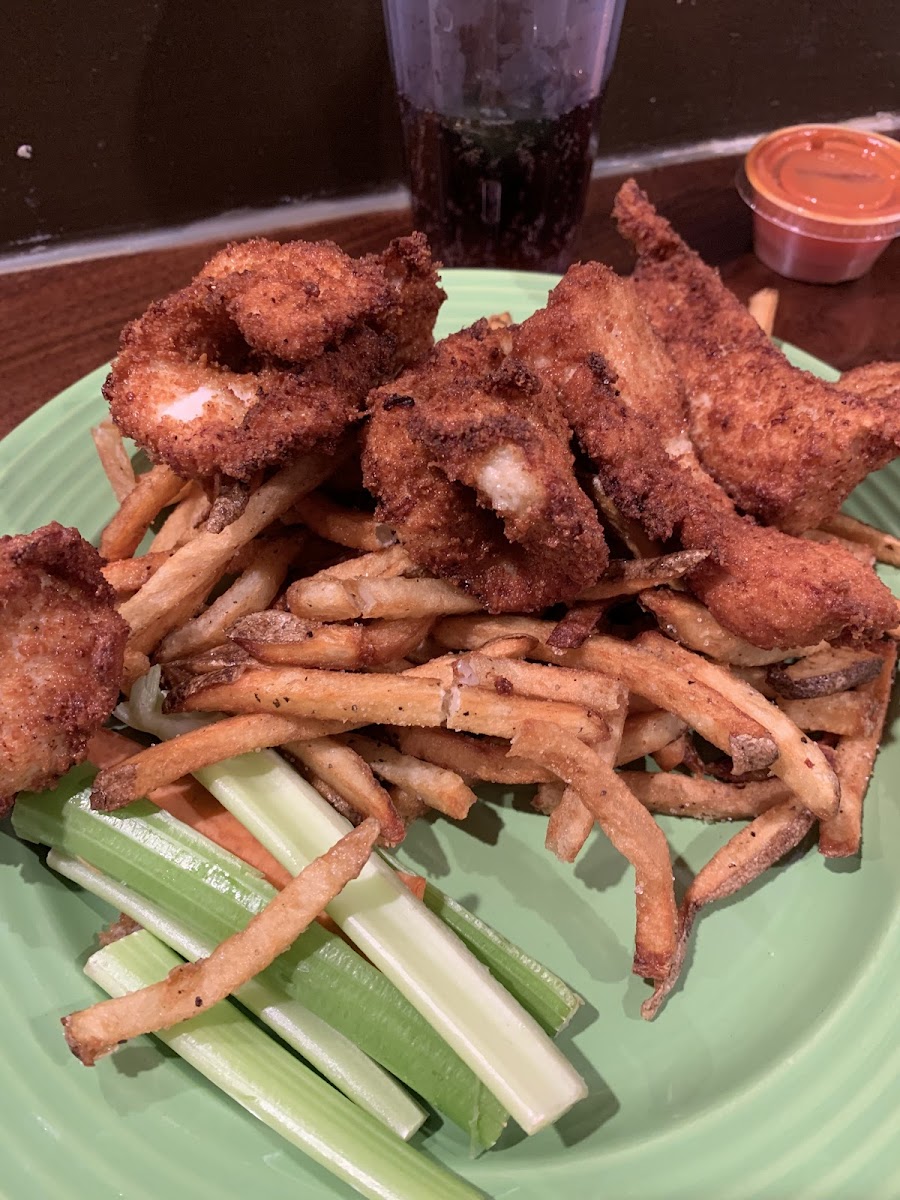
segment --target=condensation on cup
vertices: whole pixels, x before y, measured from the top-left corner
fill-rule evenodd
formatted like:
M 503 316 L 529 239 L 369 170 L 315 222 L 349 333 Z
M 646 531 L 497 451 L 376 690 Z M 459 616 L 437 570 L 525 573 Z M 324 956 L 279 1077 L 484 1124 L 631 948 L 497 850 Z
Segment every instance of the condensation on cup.
M 625 0 L 383 0 L 403 125 L 415 227 L 427 233 L 435 254 L 448 266 L 480 266 L 559 271 L 567 265 L 584 207 L 594 154 L 594 120 L 617 44 Z

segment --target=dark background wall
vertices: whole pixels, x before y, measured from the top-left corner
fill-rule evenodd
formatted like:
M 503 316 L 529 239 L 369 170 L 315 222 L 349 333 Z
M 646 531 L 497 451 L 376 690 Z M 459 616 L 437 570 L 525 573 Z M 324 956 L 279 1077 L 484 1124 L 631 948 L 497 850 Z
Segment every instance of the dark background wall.
M 0 13 L 0 251 L 101 234 L 159 227 L 234 209 L 390 188 L 403 179 L 398 126 L 379 0 L 6 0 Z M 896 0 L 780 0 L 628 0 L 620 48 L 599 125 L 601 154 L 615 155 L 753 132 L 804 119 L 838 119 L 900 109 L 900 10 Z M 31 146 L 31 158 L 17 155 L 19 146 Z

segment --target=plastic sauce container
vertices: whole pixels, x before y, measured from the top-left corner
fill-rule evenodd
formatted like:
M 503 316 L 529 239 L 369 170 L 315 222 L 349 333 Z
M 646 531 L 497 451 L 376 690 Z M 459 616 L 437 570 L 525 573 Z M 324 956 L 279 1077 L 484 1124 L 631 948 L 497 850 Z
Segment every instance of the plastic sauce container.
M 736 180 L 739 193 L 753 211 L 755 255 L 765 264 L 787 278 L 814 283 L 837 283 L 862 277 L 900 231 L 900 143 L 888 137 L 841 126 L 807 125 L 783 128 L 759 140 L 749 152 Z

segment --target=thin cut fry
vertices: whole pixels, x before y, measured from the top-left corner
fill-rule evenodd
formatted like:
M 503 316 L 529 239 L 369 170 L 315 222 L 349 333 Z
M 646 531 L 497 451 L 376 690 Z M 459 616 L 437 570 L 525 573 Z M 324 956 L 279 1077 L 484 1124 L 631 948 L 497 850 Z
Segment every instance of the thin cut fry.
M 593 827 L 595 813 L 582 802 L 577 788 L 567 785 L 551 814 L 545 838 L 545 846 L 562 861 L 573 862 L 584 845 Z M 627 712 L 627 690 L 620 684 L 615 684 L 614 703 L 608 715 L 609 737 L 596 743 L 592 746 L 600 759 L 607 765 L 612 767 L 620 750 L 621 740 Z M 550 801 L 546 790 L 554 785 L 543 785 L 544 791 L 540 801 L 545 805 Z
M 687 668 L 705 661 L 685 650 L 688 659 L 676 666 L 654 650 L 654 643 L 644 640 L 651 636 L 668 645 L 659 635 L 646 635 L 630 643 L 607 637 L 592 637 L 579 649 L 559 654 L 546 647 L 546 639 L 554 627 L 551 623 L 523 617 L 457 617 L 441 620 L 431 633 L 438 644 L 476 650 L 486 641 L 504 635 L 532 636 L 536 641 L 529 657 L 599 672 L 622 680 L 631 692 L 644 696 L 656 706 L 681 717 L 688 725 L 737 761 L 742 771 L 766 766 L 777 756 L 778 750 L 767 729 L 735 704 L 722 692 L 722 685 L 727 691 L 729 676 L 717 667 L 713 687 L 702 684 Z
M 719 850 L 694 878 L 683 900 L 680 912 L 678 948 L 668 975 L 658 983 L 652 996 L 642 1004 L 641 1013 L 646 1020 L 652 1020 L 676 983 L 683 965 L 688 941 L 694 921 L 702 908 L 743 888 L 797 846 L 813 825 L 814 816 L 793 798 L 773 806 L 758 816 Z
M 818 849 L 827 857 L 849 856 L 858 852 L 861 840 L 863 803 L 877 754 L 890 700 L 893 678 L 897 660 L 897 646 L 893 643 L 884 643 L 878 648 L 884 664 L 878 678 L 863 686 L 860 691 L 867 694 L 878 707 L 868 730 L 863 734 L 842 739 L 839 743 L 835 755 L 836 771 L 841 782 L 841 801 L 837 816 L 821 824 Z
M 366 864 L 379 831 L 375 820 L 367 820 L 297 875 L 246 927 L 219 944 L 209 957 L 175 967 L 163 981 L 124 996 L 101 1002 L 62 1019 L 68 1047 L 86 1065 L 91 1065 L 122 1042 L 136 1036 L 171 1027 L 216 1004 L 259 973 L 288 948 L 349 881 L 357 877 Z
M 511 738 L 523 722 L 547 722 L 564 729 L 576 736 L 591 741 L 603 740 L 609 736 L 609 727 L 603 718 L 588 712 L 584 706 L 565 702 L 548 701 L 525 696 L 506 696 L 479 687 L 454 687 L 450 690 L 446 721 L 448 729 L 464 732 Z
M 287 600 L 291 611 L 298 615 L 325 621 L 380 617 L 396 619 L 417 618 L 478 611 L 483 607 L 480 602 L 449 583 L 431 578 L 367 577 L 340 579 L 320 576 L 298 581 L 288 589 Z
M 610 562 L 601 580 L 587 588 L 580 595 L 579 600 L 591 601 L 635 594 L 658 585 L 677 579 L 695 568 L 708 557 L 708 550 L 683 550 L 671 554 L 648 558 L 639 558 L 631 560 L 614 560 Z
M 405 836 L 405 826 L 395 808 L 387 791 L 377 782 L 369 765 L 349 746 L 331 737 L 322 737 L 303 741 L 295 740 L 285 743 L 284 749 L 333 789 L 362 816 L 375 818 L 380 824 L 382 841 L 391 846 L 397 845 Z
M 201 768 L 254 750 L 281 745 L 293 739 L 319 737 L 331 731 L 325 723 L 266 714 L 252 714 L 230 717 L 138 751 L 131 759 L 100 771 L 94 781 L 91 799 L 92 807 L 102 811 L 112 811 Z
M 807 732 L 825 732 L 844 737 L 860 737 L 869 735 L 877 717 L 878 704 L 872 695 L 862 688 L 856 691 L 806 700 L 777 699 L 777 706 L 797 727 Z
M 148 652 L 168 633 L 184 620 L 181 602 L 187 597 L 199 596 L 198 605 L 202 602 L 236 553 L 276 519 L 303 494 L 323 480 L 335 469 L 336 459 L 325 455 L 310 455 L 281 470 L 258 489 L 250 499 L 244 514 L 220 533 L 200 532 L 188 544 L 179 548 L 134 597 L 121 606 L 121 614 L 132 628 L 132 637 L 138 648 Z
M 371 553 L 365 553 L 325 568 L 312 578 L 356 579 L 367 578 L 394 578 L 405 574 L 413 569 L 413 564 L 406 550 L 401 545 L 393 545 Z
M 508 743 L 496 738 L 472 736 L 439 728 L 412 728 L 392 729 L 403 752 L 456 773 L 465 779 L 509 785 L 515 785 L 548 782 L 557 778 L 551 772 L 535 763 L 510 755 Z
M 494 689 L 500 696 L 519 695 L 554 701 L 564 701 L 582 706 L 594 713 L 605 713 L 613 710 L 619 702 L 619 687 L 614 681 L 595 672 L 574 670 L 570 668 L 499 659 L 479 652 L 474 652 L 459 658 L 455 670 L 456 679 L 464 686 L 477 686 Z
M 772 665 L 767 672 L 767 680 L 779 695 L 792 699 L 808 699 L 836 694 L 869 682 L 880 675 L 884 662 L 878 653 L 848 648 L 828 646 L 822 651 L 787 666 Z
M 818 746 L 778 709 L 743 681 L 731 676 L 720 667 L 693 654 L 658 634 L 646 633 L 638 640 L 662 661 L 689 674 L 699 682 L 716 689 L 738 708 L 767 729 L 778 748 L 778 756 L 771 765 L 772 770 L 816 816 L 827 818 L 837 812 L 840 790 L 838 780 Z M 735 772 L 740 774 L 767 763 L 749 765 L 732 752 Z
M 299 522 L 324 539 L 345 547 L 367 552 L 379 551 L 395 543 L 397 538 L 388 527 L 378 523 L 371 514 L 348 509 L 315 490 L 305 497 L 288 511 L 282 519 L 287 523 Z
M 684 764 L 687 752 L 688 734 L 683 733 L 652 753 L 652 757 L 662 772 L 669 772 Z
M 477 797 L 458 774 L 399 751 L 388 745 L 358 734 L 347 734 L 340 739 L 366 762 L 375 774 L 389 782 L 406 788 L 420 797 L 432 808 L 456 819 L 464 819 Z
M 777 288 L 762 288 L 751 295 L 747 303 L 747 308 L 765 334 L 772 337 L 779 301 L 779 293 Z
M 135 486 L 125 497 L 116 513 L 101 534 L 100 553 L 108 561 L 132 557 L 152 522 L 163 508 L 172 503 L 184 483 L 167 465 L 156 465 L 139 477 Z
M 557 624 L 548 638 L 547 645 L 556 650 L 577 649 L 593 633 L 602 620 L 610 605 L 610 601 L 600 601 L 593 603 L 576 605 L 568 610 L 565 615 Z
M 826 532 L 841 538 L 866 545 L 874 551 L 877 561 L 900 567 L 900 539 L 845 514 L 839 513 L 823 522 L 822 529 Z
M 91 430 L 92 437 L 100 462 L 118 502 L 122 503 L 135 486 L 136 480 L 133 466 L 124 445 L 121 433 L 112 420 L 106 419 Z
M 657 710 L 652 712 L 631 715 L 626 719 L 615 763 L 619 765 L 629 763 L 660 750 L 684 732 L 687 723 L 674 713 Z
M 790 790 L 778 779 L 742 784 L 734 784 L 676 773 L 633 771 L 620 771 L 620 776 L 634 794 L 652 813 L 692 817 L 707 821 L 751 819 L 770 808 L 791 798 Z
M 157 661 L 163 662 L 196 654 L 222 643 L 232 625 L 247 615 L 265 609 L 279 591 L 298 547 L 296 535 L 261 540 L 252 561 L 228 589 L 223 593 L 201 614 L 174 630 L 161 642 L 156 655 Z
M 209 512 L 210 502 L 201 485 L 195 481 L 187 484 L 187 494 L 180 500 L 169 514 L 149 545 L 152 552 L 169 554 L 190 539 Z
M 670 970 L 676 949 L 677 920 L 672 867 L 666 839 L 654 820 L 607 763 L 592 749 L 565 731 L 535 722 L 526 722 L 513 740 L 512 753 L 541 762 L 576 790 L 582 803 L 593 815 L 613 845 L 635 868 L 636 920 L 634 972 L 653 979 L 664 979 Z
M 664 588 L 640 593 L 640 604 L 654 613 L 664 633 L 691 649 L 709 656 L 721 662 L 742 666 L 751 666 L 782 662 L 785 658 L 797 658 L 814 653 L 826 647 L 826 642 L 808 647 L 766 650 L 756 647 L 724 629 L 703 604 L 691 597 Z
M 353 726 L 368 724 L 439 726 L 443 720 L 444 690 L 437 680 L 385 674 L 352 674 L 338 671 L 292 668 L 250 668 L 231 680 L 229 672 L 223 672 L 224 678 L 214 675 L 199 677 L 185 688 L 170 691 L 167 698 L 167 711 L 273 712 L 281 710 L 280 715 L 341 721 Z
M 280 611 L 255 613 L 236 623 L 228 636 L 260 662 L 269 664 L 318 667 L 333 669 L 358 669 L 390 662 L 404 656 L 419 645 L 427 635 L 432 623 L 431 618 L 346 624 L 320 624 Z
M 149 553 L 137 558 L 126 558 L 107 563 L 102 568 L 103 574 L 109 584 L 119 596 L 131 595 L 142 586 L 168 558 L 167 554 Z

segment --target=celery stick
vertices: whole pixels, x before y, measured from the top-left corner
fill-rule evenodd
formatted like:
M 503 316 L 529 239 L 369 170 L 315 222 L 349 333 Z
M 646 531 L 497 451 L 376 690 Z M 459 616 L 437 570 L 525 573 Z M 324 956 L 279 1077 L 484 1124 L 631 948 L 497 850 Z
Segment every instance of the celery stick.
M 391 980 L 529 1134 L 553 1122 L 588 1093 L 585 1082 L 535 1021 L 470 953 L 462 941 L 409 892 L 386 863 L 374 854 L 357 879 L 346 886 L 329 907 L 329 914 L 360 949 Z M 275 751 L 262 750 L 201 769 L 195 776 L 294 875 L 343 836 L 351 826 Z M 185 715 L 172 727 L 158 709 L 159 669 L 152 670 L 134 686 L 130 703 L 120 709 L 130 724 L 164 739 L 187 728 Z
M 229 1001 L 222 1001 L 211 1009 L 156 1036 L 244 1108 L 364 1196 L 379 1200 L 470 1200 L 481 1193 L 396 1137 L 371 1115 L 357 1108 L 256 1026 Z M 133 933 L 94 954 L 85 965 L 85 973 L 111 996 L 119 996 L 157 982 L 182 960 L 147 932 Z
M 406 1141 L 424 1122 L 425 1112 L 392 1078 L 347 1038 L 263 976 L 259 976 L 242 986 L 235 994 L 236 1000 L 258 1017 L 349 1098 L 370 1112 Z M 208 956 L 215 947 L 215 942 L 197 937 L 190 932 L 184 923 L 90 865 L 57 849 L 51 849 L 47 857 L 49 867 L 110 904 L 116 911 L 124 913 L 189 961 Z
M 56 847 L 82 859 L 182 921 L 193 935 L 215 944 L 240 928 L 275 895 L 275 890 L 253 870 L 202 835 L 144 800 L 112 814 L 91 810 L 89 786 L 96 772 L 87 765 L 73 769 L 50 793 L 20 796 L 13 814 L 13 827 L 20 838 Z M 482 1149 L 493 1145 L 507 1124 L 507 1112 L 386 977 L 337 936 L 314 923 L 264 974 L 266 979 L 321 1017 L 435 1108 L 468 1132 L 475 1146 Z
M 475 956 L 539 1023 L 547 1033 L 556 1034 L 564 1029 L 583 1002 L 582 998 L 553 973 L 475 915 L 430 883 L 426 883 L 424 899 L 425 905 L 463 940 Z

